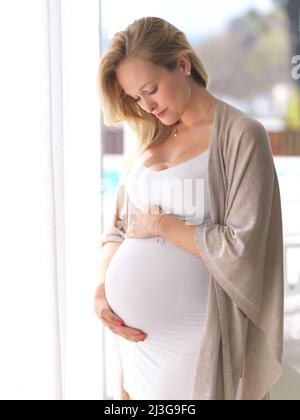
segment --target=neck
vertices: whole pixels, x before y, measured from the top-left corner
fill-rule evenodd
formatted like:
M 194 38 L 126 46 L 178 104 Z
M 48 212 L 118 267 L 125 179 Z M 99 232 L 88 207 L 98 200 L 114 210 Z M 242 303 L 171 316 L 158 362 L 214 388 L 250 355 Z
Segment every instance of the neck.
M 190 87 L 191 95 L 190 100 L 187 107 L 184 113 L 176 126 L 179 129 L 188 130 L 199 126 L 210 121 L 211 112 L 214 107 L 216 100 L 216 98 L 205 89 L 200 86 L 194 82 L 190 81 L 191 86 Z

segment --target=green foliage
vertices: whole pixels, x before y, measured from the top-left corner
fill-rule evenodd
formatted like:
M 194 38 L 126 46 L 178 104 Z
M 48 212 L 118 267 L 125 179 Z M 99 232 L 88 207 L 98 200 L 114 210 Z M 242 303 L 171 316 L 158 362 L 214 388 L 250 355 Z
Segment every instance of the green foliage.
M 296 84 L 295 84 L 291 92 L 288 108 L 286 118 L 285 117 L 286 124 L 288 128 L 296 129 L 300 129 L 300 88 L 299 90 Z

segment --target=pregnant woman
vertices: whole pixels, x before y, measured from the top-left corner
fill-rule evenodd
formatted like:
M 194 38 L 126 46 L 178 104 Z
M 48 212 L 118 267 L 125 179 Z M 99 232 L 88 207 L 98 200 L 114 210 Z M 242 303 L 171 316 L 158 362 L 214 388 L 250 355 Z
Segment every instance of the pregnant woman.
M 150 17 L 137 20 L 125 30 L 115 35 L 99 66 L 99 86 L 108 124 L 128 121 L 137 133 L 137 147 L 131 156 L 118 188 L 113 222 L 102 238 L 103 256 L 101 267 L 101 282 L 96 292 L 94 308 L 101 321 L 116 335 L 121 369 L 121 398 L 137 400 L 246 399 L 264 400 L 280 375 L 282 349 L 283 291 L 282 225 L 279 188 L 268 138 L 264 128 L 259 122 L 214 96 L 207 89 L 208 76 L 205 68 L 182 32 L 163 19 Z
M 167 240 L 161 242 L 162 246 L 157 246 L 156 238 L 130 238 L 128 233 L 128 237 L 119 248 L 106 273 L 105 282 L 105 290 L 107 299 L 114 312 L 121 316 L 126 325 L 134 326 L 147 333 L 147 337 L 143 343 L 134 344 L 123 338 L 120 339 L 120 352 L 124 375 L 124 387 L 133 399 L 181 399 L 185 400 L 192 399 L 193 374 L 196 368 L 196 364 L 204 322 L 209 281 L 209 273 L 201 258 Z M 164 210 L 187 221 L 192 215 L 177 211 L 174 205 L 177 198 L 188 192 L 188 188 L 184 189 L 184 182 L 189 178 L 193 181 L 202 179 L 206 181 L 207 150 L 184 162 L 161 170 L 148 169 L 142 162 L 137 162 L 130 174 L 128 181 L 129 195 L 142 211 L 144 206 L 158 204 Z M 204 197 L 200 196 L 201 188 L 198 188 L 198 201 L 205 204 L 205 218 L 209 220 L 207 189 Z M 191 185 L 191 196 L 196 194 L 196 185 Z M 185 208 L 192 208 L 185 196 Z M 180 378 L 179 384 L 174 384 Z

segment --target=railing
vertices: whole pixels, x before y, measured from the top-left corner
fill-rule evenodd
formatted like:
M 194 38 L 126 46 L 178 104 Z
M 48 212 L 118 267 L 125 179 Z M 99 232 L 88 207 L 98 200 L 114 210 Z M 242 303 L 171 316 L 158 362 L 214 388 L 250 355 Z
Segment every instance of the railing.
M 270 139 L 272 150 L 274 156 L 278 155 L 287 156 L 300 156 L 300 130 L 290 130 L 292 129 L 275 132 L 269 130 L 268 134 Z M 122 130 L 118 128 L 113 130 L 105 129 L 104 153 L 121 154 L 124 152 L 123 138 L 123 134 Z
M 278 132 L 268 132 L 272 149 L 273 155 L 276 156 L 300 156 L 300 130 L 294 130 L 291 129 Z

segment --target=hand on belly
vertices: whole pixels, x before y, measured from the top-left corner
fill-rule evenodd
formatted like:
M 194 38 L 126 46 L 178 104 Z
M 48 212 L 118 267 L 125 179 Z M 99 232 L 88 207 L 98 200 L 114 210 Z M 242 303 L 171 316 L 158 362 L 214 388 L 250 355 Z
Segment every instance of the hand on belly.
M 128 238 L 123 242 L 114 255 L 107 270 L 105 283 L 107 299 L 113 311 L 120 316 L 128 327 L 140 329 L 148 334 L 162 328 L 168 329 L 184 316 L 188 316 L 187 310 L 199 307 L 202 292 L 199 278 L 207 276 L 207 271 L 201 263 L 190 253 L 174 245 L 167 241 L 161 246 L 156 242 L 156 238 Z

